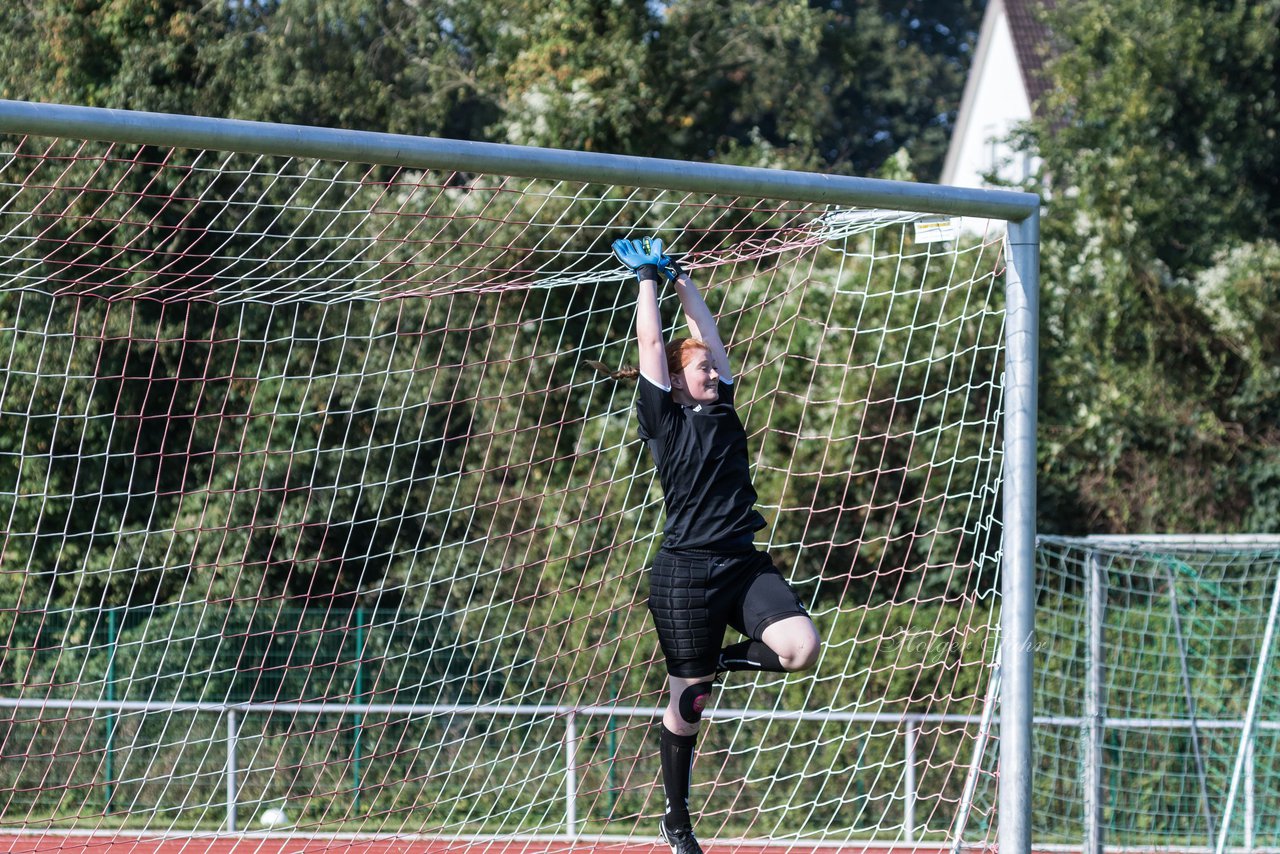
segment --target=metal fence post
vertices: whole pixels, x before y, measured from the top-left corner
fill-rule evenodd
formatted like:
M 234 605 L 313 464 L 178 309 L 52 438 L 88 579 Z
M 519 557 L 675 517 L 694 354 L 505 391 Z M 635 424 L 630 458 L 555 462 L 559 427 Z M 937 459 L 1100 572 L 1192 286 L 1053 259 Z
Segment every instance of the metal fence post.
M 227 830 L 234 833 L 237 829 L 237 807 L 238 789 L 236 754 L 238 735 L 238 716 L 234 709 L 227 710 L 226 725 L 227 754 L 225 782 L 226 788 L 226 816 Z
M 1255 849 L 1255 826 L 1256 822 L 1255 787 L 1256 783 L 1255 772 L 1255 756 L 1256 734 L 1251 734 L 1246 747 L 1246 762 L 1244 782 L 1244 813 L 1243 817 L 1244 825 L 1244 847 L 1249 850 Z
M 565 749 L 566 769 L 565 796 L 566 802 L 566 832 L 571 837 L 576 836 L 578 831 L 576 809 L 576 755 L 577 737 L 576 714 L 573 710 L 566 715 Z
M 1085 576 L 1087 653 L 1085 664 L 1085 697 L 1083 761 L 1084 854 L 1102 854 L 1105 843 L 1103 773 L 1105 727 L 1104 704 L 1105 668 L 1103 660 L 1107 590 L 1107 572 L 1097 551 L 1091 550 L 1087 552 Z
M 111 708 L 106 714 L 106 728 L 104 764 L 104 814 L 111 814 L 115 791 L 114 744 L 118 713 Z M 116 657 L 118 649 L 118 640 L 117 609 L 113 607 L 107 609 L 108 643 L 108 655 L 105 680 L 105 695 L 109 704 L 117 699 L 115 694 L 116 670 Z
M 904 750 L 905 756 L 904 779 L 904 835 L 907 842 L 915 841 L 915 821 L 916 791 L 915 762 L 916 747 L 919 723 L 912 719 L 907 719 L 904 735 Z
M 352 773 L 353 799 L 353 812 L 358 813 L 361 807 L 362 737 L 364 716 L 357 710 L 353 715 L 353 736 L 351 769 Z M 364 661 L 366 637 L 365 613 L 362 606 L 358 606 L 355 611 L 356 619 L 355 633 L 356 655 L 354 686 L 356 704 L 364 702 Z

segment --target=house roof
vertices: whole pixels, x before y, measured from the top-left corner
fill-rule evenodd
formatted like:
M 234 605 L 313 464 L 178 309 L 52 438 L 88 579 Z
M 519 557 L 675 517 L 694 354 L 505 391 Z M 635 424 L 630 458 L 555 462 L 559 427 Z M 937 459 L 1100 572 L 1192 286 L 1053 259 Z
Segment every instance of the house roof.
M 1044 72 L 1043 67 L 1051 48 L 1049 29 L 1044 21 L 1046 11 L 1052 11 L 1056 0 L 1004 0 L 1005 12 L 1026 89 L 1033 111 L 1038 112 L 1041 96 L 1049 89 L 1049 82 Z
M 1058 0 L 988 0 L 941 176 L 941 183 L 974 186 L 974 141 L 977 136 L 1005 132 L 1016 123 L 1042 115 L 1044 97 L 1052 87 L 1043 67 L 1052 56 L 1051 33 L 1045 21 L 1047 13 L 1054 8 Z M 1004 84 L 1021 84 L 1022 92 L 1015 98 L 1003 89 Z M 1017 64 L 1017 81 L 1009 80 L 1009 63 Z M 994 103 L 990 92 L 1002 91 Z

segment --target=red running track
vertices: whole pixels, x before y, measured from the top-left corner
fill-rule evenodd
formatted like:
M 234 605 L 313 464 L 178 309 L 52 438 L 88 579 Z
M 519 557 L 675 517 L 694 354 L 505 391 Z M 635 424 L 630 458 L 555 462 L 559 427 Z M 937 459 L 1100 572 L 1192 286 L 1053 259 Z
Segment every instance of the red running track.
M 337 838 L 333 836 L 288 835 L 255 833 L 187 836 L 120 833 L 75 834 L 47 833 L 0 835 L 0 854 L 666 854 L 669 849 L 656 840 L 610 841 L 551 839 L 491 839 L 412 837 L 375 837 Z M 820 844 L 732 840 L 703 842 L 709 854 L 950 854 L 950 845 L 898 843 L 853 842 L 841 844 Z

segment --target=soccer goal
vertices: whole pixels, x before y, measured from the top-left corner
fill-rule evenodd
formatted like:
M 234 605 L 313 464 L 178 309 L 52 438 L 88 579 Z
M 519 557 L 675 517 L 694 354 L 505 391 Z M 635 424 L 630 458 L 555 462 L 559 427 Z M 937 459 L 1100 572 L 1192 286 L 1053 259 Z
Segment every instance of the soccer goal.
M 769 525 L 760 538 L 786 570 L 826 641 L 818 669 L 803 675 L 729 678 L 707 714 L 691 805 L 715 851 L 875 846 L 949 852 L 974 847 L 1027 854 L 1030 844 L 1038 199 L 1026 194 L 210 119 L 0 101 L 0 820 L 0 852 L 129 846 L 133 852 L 504 851 L 651 850 L 661 803 L 654 726 L 664 704 L 665 672 L 646 608 L 646 566 L 662 535 L 662 497 L 635 423 L 634 394 L 585 365 L 634 363 L 635 280 L 609 253 L 613 238 L 657 233 L 701 284 L 740 372 L 735 400 L 751 441 L 753 477 Z M 990 220 L 986 233 L 955 232 L 951 217 Z
M 1041 537 L 1038 551 L 1040 604 L 1036 656 L 1036 744 L 1040 773 L 1036 788 L 1036 813 L 1045 820 L 1037 829 L 1037 842 L 1069 844 L 1090 854 L 1135 847 L 1185 851 L 1280 851 L 1280 639 L 1280 535 L 1166 536 Z

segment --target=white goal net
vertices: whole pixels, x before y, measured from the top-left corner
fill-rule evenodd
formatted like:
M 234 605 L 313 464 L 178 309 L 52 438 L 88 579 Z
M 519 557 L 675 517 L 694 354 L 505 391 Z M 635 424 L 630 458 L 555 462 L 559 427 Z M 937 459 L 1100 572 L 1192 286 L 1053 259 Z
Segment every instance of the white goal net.
M 390 837 L 444 851 L 513 838 L 579 838 L 649 846 L 661 802 L 654 728 L 666 677 L 646 608 L 646 566 L 661 537 L 662 496 L 635 426 L 633 389 L 602 379 L 583 362 L 634 363 L 635 280 L 608 252 L 617 236 L 661 234 L 706 292 L 739 373 L 737 404 L 748 433 L 754 480 L 769 527 L 760 536 L 808 607 L 826 643 L 818 668 L 805 676 L 733 676 L 718 694 L 699 748 L 692 800 L 702 838 L 796 845 L 872 840 L 941 850 L 995 839 L 993 664 L 998 643 L 1005 255 L 1000 232 L 931 243 L 925 214 L 690 191 L 200 148 L 14 134 L 0 138 L 0 637 L 0 829 L 19 832 L 29 851 L 181 840 L 248 830 L 255 851 L 310 850 Z

